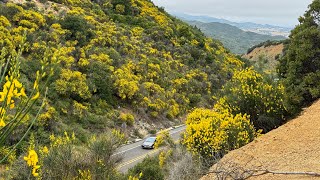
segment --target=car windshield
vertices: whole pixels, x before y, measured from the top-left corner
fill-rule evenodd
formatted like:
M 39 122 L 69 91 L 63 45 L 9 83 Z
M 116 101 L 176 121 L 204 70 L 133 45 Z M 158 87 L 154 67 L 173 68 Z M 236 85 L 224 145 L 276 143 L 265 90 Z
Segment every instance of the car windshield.
M 154 142 L 156 138 L 154 137 L 150 138 L 147 138 L 145 142 Z

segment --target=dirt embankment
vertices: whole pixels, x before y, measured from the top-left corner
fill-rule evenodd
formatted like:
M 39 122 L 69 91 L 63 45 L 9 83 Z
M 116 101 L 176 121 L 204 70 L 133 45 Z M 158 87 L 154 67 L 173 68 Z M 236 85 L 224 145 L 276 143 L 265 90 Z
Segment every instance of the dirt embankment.
M 259 63 L 259 62 L 265 64 L 266 67 L 267 65 L 267 69 L 275 69 L 278 63 L 278 60 L 282 55 L 284 47 L 284 44 L 282 43 L 275 45 L 264 46 L 258 47 L 254 49 L 249 53 L 242 56 L 242 58 L 248 59 L 254 63 Z
M 230 173 L 234 175 L 247 177 L 243 173 L 249 170 L 266 170 L 280 172 L 315 172 L 320 173 L 320 100 L 305 110 L 298 118 L 294 119 L 282 126 L 266 134 L 261 136 L 247 145 L 239 149 L 233 151 L 224 156 L 220 162 L 212 167 L 210 171 L 222 171 Z M 267 180 L 272 179 L 280 180 L 291 179 L 320 179 L 320 177 L 316 177 L 301 175 L 286 175 L 264 174 L 265 175 L 251 177 L 248 179 L 263 179 Z M 210 174 L 203 177 L 202 180 L 217 179 L 216 174 Z
M 258 60 L 260 56 L 264 56 L 268 59 L 276 60 L 276 56 L 282 54 L 284 47 L 283 43 L 280 44 L 267 46 L 258 47 L 251 51 L 250 53 L 243 55 L 243 58 L 250 59 L 248 60 L 256 61 Z

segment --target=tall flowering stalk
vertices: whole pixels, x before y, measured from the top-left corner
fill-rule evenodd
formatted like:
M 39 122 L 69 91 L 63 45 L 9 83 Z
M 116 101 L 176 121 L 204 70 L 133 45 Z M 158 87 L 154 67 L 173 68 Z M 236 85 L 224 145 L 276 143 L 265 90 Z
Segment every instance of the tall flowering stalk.
M 20 78 L 20 60 L 23 50 L 24 45 L 20 45 L 17 49 L 19 49 L 18 51 L 12 50 L 9 54 L 5 47 L 1 50 L 0 59 L 0 148 L 4 147 L 9 137 L 15 129 L 17 129 L 33 107 L 34 105 L 41 97 L 40 95 L 44 95 L 42 99 L 42 104 L 38 110 L 36 115 L 31 121 L 27 122 L 28 126 L 24 133 L 18 142 L 11 146 L 9 151 L 4 157 L 0 157 L 0 164 L 2 164 L 24 139 L 30 131 L 39 115 L 44 105 L 46 86 L 45 88 L 46 82 L 43 86 L 39 87 L 40 81 L 41 83 L 44 78 L 48 78 L 52 74 L 53 70 L 49 69 L 51 73 L 47 73 L 49 66 L 49 51 L 46 52 L 43 59 L 41 62 L 42 66 L 40 70 L 36 72 L 36 78 L 34 82 L 33 87 L 28 94 L 27 94 L 23 85 L 19 80 Z M 33 154 L 33 158 L 35 154 L 29 151 L 28 159 Z M 36 169 L 37 165 L 32 169 Z M 33 175 L 37 175 L 34 172 Z M 28 160 L 29 165 L 30 160 Z

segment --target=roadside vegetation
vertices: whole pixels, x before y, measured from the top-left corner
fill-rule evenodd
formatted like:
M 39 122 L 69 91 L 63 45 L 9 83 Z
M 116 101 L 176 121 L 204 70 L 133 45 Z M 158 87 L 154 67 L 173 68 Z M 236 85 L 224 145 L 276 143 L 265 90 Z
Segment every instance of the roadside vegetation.
M 0 3 L 0 14 L 1 86 L 0 133 L 0 159 L 6 159 L 0 163 L 0 178 L 11 179 L 157 179 L 184 177 L 192 179 L 201 176 L 202 171 L 209 167 L 225 154 L 250 142 L 256 137 L 285 123 L 288 118 L 300 112 L 301 108 L 316 100 L 320 95 L 319 73 L 320 41 L 319 22 L 320 0 L 314 0 L 306 14 L 299 19 L 300 23 L 292 32 L 283 58 L 280 59 L 279 71 L 280 81 L 262 71 L 255 70 L 248 62 L 237 57 L 224 48 L 220 42 L 206 37 L 198 30 L 167 14 L 163 9 L 155 7 L 150 0 L 111 0 L 89 1 L 70 0 L 36 1 L 31 0 L 20 4 L 10 2 Z M 155 158 L 149 157 L 125 174 L 121 174 L 115 169 L 122 157 L 113 156 L 115 150 L 129 139 L 141 134 L 142 122 L 148 128 L 144 131 L 156 131 L 150 124 L 162 127 L 166 125 L 178 123 L 180 118 L 187 114 L 186 131 L 179 144 L 175 144 L 164 131 L 155 147 L 163 145 L 169 146 Z M 29 100 L 34 104 L 26 112 L 17 105 Z M 17 120 L 15 113 L 23 111 L 26 115 Z M 49 87 L 46 94 L 44 88 Z
M 17 80 L 23 84 L 26 94 L 33 93 L 33 83 L 36 79 L 40 87 L 49 87 L 43 103 L 37 102 L 27 114 L 30 119 L 37 117 L 23 139 L 15 149 L 15 153 L 8 153 L 8 149 L 21 140 L 22 135 L 29 127 L 19 122 L 1 146 L 0 158 L 10 155 L 11 160 L 1 164 L 0 173 L 3 178 L 53 178 L 58 175 L 62 178 L 74 178 L 84 176 L 99 179 L 97 175 L 102 173 L 93 171 L 91 161 L 82 162 L 85 154 L 89 157 L 99 156 L 91 149 L 92 138 L 101 136 L 112 137 L 109 132 L 118 131 L 126 140 L 141 136 L 141 132 L 155 131 L 155 124 L 158 129 L 181 122 L 179 118 L 195 107 L 210 107 L 215 101 L 213 97 L 228 79 L 235 69 L 239 68 L 243 63 L 225 50 L 220 42 L 206 37 L 198 30 L 169 15 L 162 9 L 155 7 L 151 1 L 143 0 L 66 1 L 32 1 L 19 3 L 9 1 L 0 3 L 0 42 L 2 69 L 5 76 L 10 75 L 10 71 L 4 69 L 9 57 L 15 57 L 19 64 Z M 111 177 L 116 163 L 108 164 L 105 156 L 94 159 L 110 169 L 102 168 L 105 177 Z M 60 146 L 52 145 L 52 137 L 73 139 L 71 144 Z M 55 169 L 47 170 L 48 167 L 64 167 L 62 159 L 68 159 L 73 169 L 64 168 L 61 173 Z M 17 162 L 28 164 L 23 171 L 15 168 Z M 49 81 L 37 80 L 38 76 L 46 76 L 51 72 Z M 49 64 L 53 64 L 52 70 L 43 75 L 41 71 L 48 68 Z M 6 124 L 13 118 L 9 116 L 0 123 Z M 6 81 L 2 80 L 1 86 L 4 93 Z M 20 47 L 24 47 L 17 56 L 15 51 Z M 53 158 L 51 163 L 57 164 L 50 164 L 47 158 Z M 44 147 L 48 155 L 42 153 Z M 8 69 L 16 67 L 9 64 Z M 70 137 L 74 133 L 74 139 Z M 8 107 L 13 105 L 9 102 Z M 38 69 L 41 73 L 37 74 Z

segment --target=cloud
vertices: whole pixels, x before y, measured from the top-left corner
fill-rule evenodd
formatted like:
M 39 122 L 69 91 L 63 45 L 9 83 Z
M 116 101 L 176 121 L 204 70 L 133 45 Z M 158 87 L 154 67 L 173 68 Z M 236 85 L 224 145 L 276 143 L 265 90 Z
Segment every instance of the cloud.
M 292 26 L 298 23 L 297 18 L 304 14 L 312 0 L 291 0 L 269 0 L 265 1 L 253 0 L 189 0 L 152 0 L 157 5 L 163 7 L 170 12 L 175 12 L 191 14 L 198 15 L 206 15 L 216 17 L 225 18 L 231 20 L 235 19 L 239 21 L 254 21 L 260 23 L 264 23 L 282 25 L 288 25 Z

